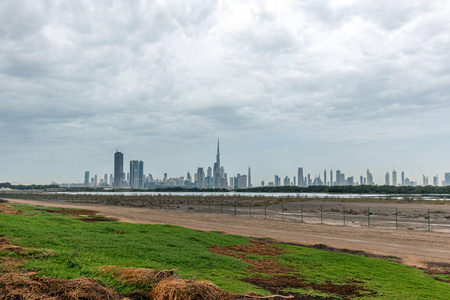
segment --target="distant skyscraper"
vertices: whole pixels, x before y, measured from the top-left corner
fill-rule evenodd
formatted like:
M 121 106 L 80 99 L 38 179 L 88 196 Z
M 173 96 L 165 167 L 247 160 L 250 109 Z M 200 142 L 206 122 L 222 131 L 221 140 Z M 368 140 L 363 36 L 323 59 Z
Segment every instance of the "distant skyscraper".
M 450 173 L 445 173 L 444 176 L 444 180 L 445 186 L 449 186 L 450 184 Z
M 89 171 L 85 171 L 84 184 L 85 187 L 88 187 L 89 185 L 89 177 L 90 173 Z
M 330 186 L 333 186 L 334 185 L 333 180 L 333 170 L 331 167 L 330 174 Z
M 134 161 L 130 161 L 130 188 L 139 189 L 143 188 L 145 180 L 144 181 L 143 161 L 137 160 L 132 160 Z
M 434 186 L 438 186 L 439 185 L 438 182 L 438 175 L 437 175 L 433 177 L 433 184 Z
M 123 160 L 123 153 L 118 151 L 117 150 L 114 156 L 114 187 L 122 187 L 123 185 Z
M 216 162 L 214 163 L 213 176 L 214 184 L 214 188 L 220 188 L 220 180 L 221 176 L 220 171 L 221 166 L 220 163 L 220 153 L 219 138 L 218 140 L 217 147 Z
M 113 174 L 110 174 L 110 181 L 109 179 L 110 186 L 113 186 L 114 184 L 114 179 Z
M 343 185 L 343 183 L 341 181 L 341 172 L 340 170 L 336 170 L 336 185 L 339 186 Z
M 385 176 L 385 185 L 390 185 L 390 176 L 388 171 Z
M 392 184 L 393 186 L 397 186 L 397 173 L 395 169 L 393 169 L 392 174 Z
M 405 174 L 403 170 L 401 173 L 401 176 L 402 186 L 405 186 L 406 182 L 405 184 Z
M 303 187 L 305 186 L 303 174 L 303 169 L 304 168 L 300 167 L 298 169 L 298 177 L 297 175 L 298 181 L 298 185 L 299 187 Z
M 98 186 L 98 179 L 97 175 L 95 175 L 94 180 L 94 188 L 97 188 Z
M 199 167 L 197 171 L 197 187 L 200 188 L 204 188 L 205 186 L 205 176 L 204 169 L 200 167 Z
M 249 165 L 248 170 L 248 178 L 247 176 L 248 180 L 248 188 L 252 188 L 251 177 L 251 169 Z
M 368 185 L 372 185 L 374 184 L 373 180 L 373 176 L 370 172 L 368 168 L 367 171 L 367 183 Z
M 327 173 L 325 168 L 324 170 L 324 176 L 323 185 L 327 185 Z
M 187 171 L 187 180 L 190 184 L 192 182 L 192 178 L 189 171 L 188 173 Z

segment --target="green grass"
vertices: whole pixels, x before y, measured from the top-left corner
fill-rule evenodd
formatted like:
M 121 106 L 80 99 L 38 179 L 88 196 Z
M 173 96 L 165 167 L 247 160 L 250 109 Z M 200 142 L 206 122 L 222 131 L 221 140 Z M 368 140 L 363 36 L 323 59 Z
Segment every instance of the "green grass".
M 123 293 L 137 288 L 115 281 L 111 276 L 97 273 L 97 267 L 111 265 L 130 267 L 143 267 L 155 269 L 167 269 L 178 268 L 177 273 L 187 279 L 206 279 L 231 292 L 263 291 L 259 288 L 239 280 L 252 275 L 248 269 L 248 264 L 236 258 L 213 254 L 208 249 L 213 245 L 223 246 L 251 243 L 249 238 L 222 234 L 215 232 L 202 232 L 175 226 L 163 225 L 143 225 L 114 222 L 87 223 L 76 220 L 73 216 L 44 212 L 28 206 L 17 205 L 22 211 L 35 216 L 11 215 L 0 215 L 0 235 L 8 236 L 11 243 L 25 247 L 43 251 L 30 251 L 27 263 L 24 268 L 37 270 L 41 276 L 53 276 L 63 278 L 74 278 L 82 276 L 99 278 L 100 283 L 110 286 Z M 326 252 L 319 250 L 288 245 L 276 245 L 285 249 L 286 253 L 273 259 L 294 269 L 308 282 L 321 283 L 329 281 L 335 284 L 348 284 L 348 280 L 359 280 L 367 288 L 378 293 L 378 298 L 393 299 L 450 299 L 450 283 L 438 281 L 423 271 L 392 262 L 348 254 Z M 303 294 L 320 295 L 313 290 L 302 290 Z M 0 256 L 17 256 L 17 254 L 0 252 Z M 262 259 L 256 255 L 247 255 L 252 259 Z

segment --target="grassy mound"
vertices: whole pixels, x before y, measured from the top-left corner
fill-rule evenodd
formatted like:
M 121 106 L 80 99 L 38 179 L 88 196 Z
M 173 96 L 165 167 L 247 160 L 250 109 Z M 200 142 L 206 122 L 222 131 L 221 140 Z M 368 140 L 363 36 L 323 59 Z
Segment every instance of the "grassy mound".
M 178 268 L 177 286 L 185 284 L 190 287 L 193 281 L 207 280 L 228 293 L 242 293 L 255 292 L 265 295 L 272 293 L 292 294 L 299 298 L 338 298 L 433 299 L 450 299 L 450 284 L 446 281 L 448 274 L 440 276 L 441 282 L 423 271 L 393 262 L 349 254 L 335 253 L 289 245 L 268 244 L 255 242 L 248 238 L 211 232 L 201 232 L 180 227 L 164 225 L 143 225 L 114 222 L 84 222 L 77 219 L 86 212 L 65 212 L 54 209 L 50 212 L 31 207 L 14 205 L 13 209 L 20 210 L 21 214 L 0 214 L 0 260 L 0 272 L 10 271 L 14 269 L 36 273 L 27 280 L 36 280 L 42 277 L 69 280 L 80 278 L 96 278 L 96 283 L 109 288 L 120 294 L 129 293 L 138 289 L 148 292 L 158 285 L 149 278 L 146 284 L 140 279 L 157 274 L 153 270 L 170 270 Z

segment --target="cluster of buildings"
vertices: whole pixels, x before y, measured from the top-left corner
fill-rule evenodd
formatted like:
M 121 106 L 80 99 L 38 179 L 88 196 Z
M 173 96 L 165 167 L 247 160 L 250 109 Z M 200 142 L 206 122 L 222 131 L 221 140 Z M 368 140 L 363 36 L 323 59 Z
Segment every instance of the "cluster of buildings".
M 164 177 L 160 179 L 153 178 L 152 174 L 145 175 L 144 170 L 144 162 L 141 160 L 131 160 L 129 164 L 129 171 L 124 173 L 124 156 L 122 151 L 117 150 L 114 155 L 114 174 L 104 174 L 103 178 L 98 178 L 98 176 L 90 177 L 90 172 L 86 170 L 83 186 L 93 188 L 106 187 L 140 189 L 150 189 L 170 187 L 198 188 L 203 189 L 211 188 L 240 189 L 252 188 L 251 169 L 249 166 L 247 174 L 238 174 L 229 178 L 226 172 L 220 161 L 220 145 L 218 140 L 216 159 L 212 167 L 208 167 L 206 170 L 202 167 L 198 167 L 193 177 L 188 171 L 186 177 L 168 178 L 167 173 L 164 173 Z M 262 181 L 260 186 L 297 186 L 301 187 L 316 186 L 343 186 L 366 185 L 375 185 L 372 173 L 367 169 L 366 174 L 360 176 L 359 181 L 352 176 L 346 176 L 340 169 L 333 172 L 332 168 L 329 173 L 324 169 L 323 174 L 315 175 L 314 178 L 309 174 L 304 174 L 303 167 L 298 167 L 297 174 L 292 179 L 288 176 L 282 178 L 275 173 L 274 180 L 266 183 Z M 414 186 L 421 185 L 417 182 L 405 177 L 405 172 L 401 171 L 401 179 L 397 178 L 397 172 L 394 168 L 393 171 L 385 174 L 385 185 L 400 186 Z M 450 186 L 450 173 L 445 173 L 441 186 Z M 422 185 L 425 186 L 429 185 L 428 176 L 423 175 Z M 439 183 L 438 174 L 433 177 L 433 185 L 438 187 Z
M 122 151 L 117 150 L 114 155 L 114 174 L 105 174 L 103 178 L 100 178 L 96 175 L 90 179 L 90 172 L 86 170 L 85 175 L 84 186 L 93 188 L 106 187 L 122 188 L 141 189 L 150 189 L 170 187 L 201 188 L 223 188 L 227 189 L 246 188 L 252 187 L 251 180 L 251 167 L 248 168 L 248 173 L 242 175 L 238 173 L 236 176 L 228 178 L 228 176 L 220 162 L 220 145 L 218 140 L 217 147 L 216 161 L 213 166 L 206 169 L 206 174 L 203 167 L 198 167 L 196 172 L 193 177 L 188 171 L 186 177 L 169 178 L 165 172 L 163 179 L 154 179 L 152 174 L 145 175 L 144 170 L 144 162 L 140 160 L 130 160 L 129 172 L 124 173 L 124 156 Z

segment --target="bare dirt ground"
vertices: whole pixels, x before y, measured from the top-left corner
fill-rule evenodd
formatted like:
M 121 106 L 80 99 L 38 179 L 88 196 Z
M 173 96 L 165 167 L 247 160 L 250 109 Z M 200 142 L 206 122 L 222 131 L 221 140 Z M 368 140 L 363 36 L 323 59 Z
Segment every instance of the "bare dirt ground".
M 429 271 L 450 274 L 450 234 L 443 232 L 411 231 L 380 228 L 374 228 L 317 224 L 309 224 L 287 221 L 264 219 L 230 215 L 200 213 L 142 208 L 69 203 L 47 202 L 13 199 L 5 199 L 12 203 L 51 207 L 76 208 L 94 210 L 109 218 L 114 218 L 120 221 L 141 224 L 167 224 L 186 227 L 202 231 L 214 231 L 256 238 L 271 238 L 279 242 L 311 246 L 321 244 L 334 248 L 361 251 L 379 256 L 390 257 L 397 257 L 404 264 L 429 270 Z

